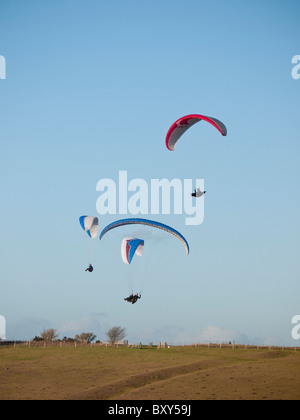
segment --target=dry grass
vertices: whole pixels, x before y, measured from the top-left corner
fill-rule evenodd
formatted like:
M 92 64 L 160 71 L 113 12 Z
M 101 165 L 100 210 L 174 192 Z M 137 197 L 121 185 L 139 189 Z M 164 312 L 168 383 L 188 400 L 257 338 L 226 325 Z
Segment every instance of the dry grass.
M 288 350 L 210 349 L 181 347 L 168 349 L 88 348 L 30 348 L 19 346 L 15 348 L 0 348 L 0 399 L 50 399 L 149 400 L 164 400 L 245 399 L 289 399 L 300 400 L 300 351 L 296 352 Z

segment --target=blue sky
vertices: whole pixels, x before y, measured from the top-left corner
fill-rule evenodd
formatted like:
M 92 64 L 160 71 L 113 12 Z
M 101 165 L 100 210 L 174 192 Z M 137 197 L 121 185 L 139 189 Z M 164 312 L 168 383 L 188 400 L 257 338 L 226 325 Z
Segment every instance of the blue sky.
M 0 314 L 6 318 L 6 339 L 30 339 L 46 328 L 56 328 L 62 337 L 92 330 L 100 340 L 111 326 L 120 325 L 126 328 L 129 341 L 188 343 L 205 340 L 288 345 L 300 345 L 291 336 L 293 316 L 299 314 L 299 166 L 299 103 L 300 81 L 292 78 L 292 57 L 300 53 L 299 2 L 295 0 L 281 1 L 196 1 L 192 0 L 134 1 L 12 1 L 0 0 L 0 54 L 6 59 L 6 80 L 0 80 L 1 147 L 1 238 Z M 86 242 L 78 222 L 82 214 L 96 215 L 97 181 L 109 177 L 117 182 L 119 170 L 127 170 L 129 179 L 141 178 L 149 182 L 154 178 L 205 179 L 205 221 L 199 226 L 185 226 L 184 215 L 159 215 L 156 219 L 177 229 L 188 239 L 191 251 L 187 258 L 172 237 L 149 234 L 155 264 L 138 260 L 132 275 L 120 261 L 120 236 L 131 232 L 110 233 L 101 242 L 97 239 L 89 244 L 95 269 L 92 274 L 84 272 L 87 262 Z M 178 118 L 191 112 L 217 117 L 227 125 L 228 136 L 224 138 L 211 126 L 202 122 L 191 128 L 172 153 L 167 150 L 164 141 L 169 126 Z M 123 302 L 132 280 L 138 289 L 141 278 L 144 286 L 142 299 L 135 306 Z M 99 216 L 100 229 L 120 216 Z

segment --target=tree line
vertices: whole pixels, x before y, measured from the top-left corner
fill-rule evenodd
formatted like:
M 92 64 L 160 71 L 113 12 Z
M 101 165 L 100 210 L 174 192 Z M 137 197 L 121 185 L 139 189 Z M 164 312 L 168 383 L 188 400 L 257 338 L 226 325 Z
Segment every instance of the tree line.
M 108 340 L 112 345 L 119 341 L 124 339 L 126 336 L 126 329 L 119 326 L 115 326 L 110 328 L 106 333 Z M 56 329 L 51 328 L 49 329 L 44 329 L 40 334 L 40 336 L 35 336 L 32 341 L 42 341 L 51 342 L 59 340 L 59 336 Z M 67 337 L 63 337 L 62 341 L 71 342 L 85 342 L 90 343 L 96 339 L 96 335 L 91 332 L 83 332 L 80 334 L 76 334 L 74 338 Z

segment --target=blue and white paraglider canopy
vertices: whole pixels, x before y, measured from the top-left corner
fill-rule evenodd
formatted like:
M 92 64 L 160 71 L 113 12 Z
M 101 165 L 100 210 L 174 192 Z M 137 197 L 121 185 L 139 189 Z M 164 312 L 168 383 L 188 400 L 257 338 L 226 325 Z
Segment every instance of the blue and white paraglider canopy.
M 87 233 L 89 237 L 93 239 L 97 236 L 98 232 L 98 219 L 97 217 L 89 216 L 81 216 L 79 219 L 80 224 L 83 230 Z
M 106 226 L 102 231 L 100 235 L 100 241 L 106 233 L 115 228 L 126 225 L 137 224 L 150 226 L 159 229 L 163 230 L 179 239 L 183 244 L 185 248 L 187 256 L 189 253 L 189 245 L 187 241 L 181 233 L 171 227 L 164 224 L 152 220 L 139 218 L 132 218 L 128 219 L 124 219 L 118 220 Z

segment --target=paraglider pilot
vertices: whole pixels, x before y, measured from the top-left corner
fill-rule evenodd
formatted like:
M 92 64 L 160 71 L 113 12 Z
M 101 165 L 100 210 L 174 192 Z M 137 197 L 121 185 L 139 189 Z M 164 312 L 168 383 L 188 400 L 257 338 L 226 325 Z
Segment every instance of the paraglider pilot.
M 126 301 L 131 302 L 131 301 L 134 296 L 132 293 L 131 295 L 126 298 L 123 299 Z
M 201 197 L 204 193 L 205 195 L 206 191 L 202 192 L 201 192 L 199 188 L 196 189 L 198 190 L 194 189 L 194 193 L 191 194 L 192 197 Z
M 137 300 L 141 298 L 141 294 L 140 292 L 139 296 L 137 292 L 134 296 L 133 292 L 129 297 L 125 298 L 124 299 L 124 300 L 129 302 L 133 304 L 137 302 Z
M 87 271 L 92 272 L 94 269 L 92 265 L 90 263 L 89 266 L 85 271 Z

